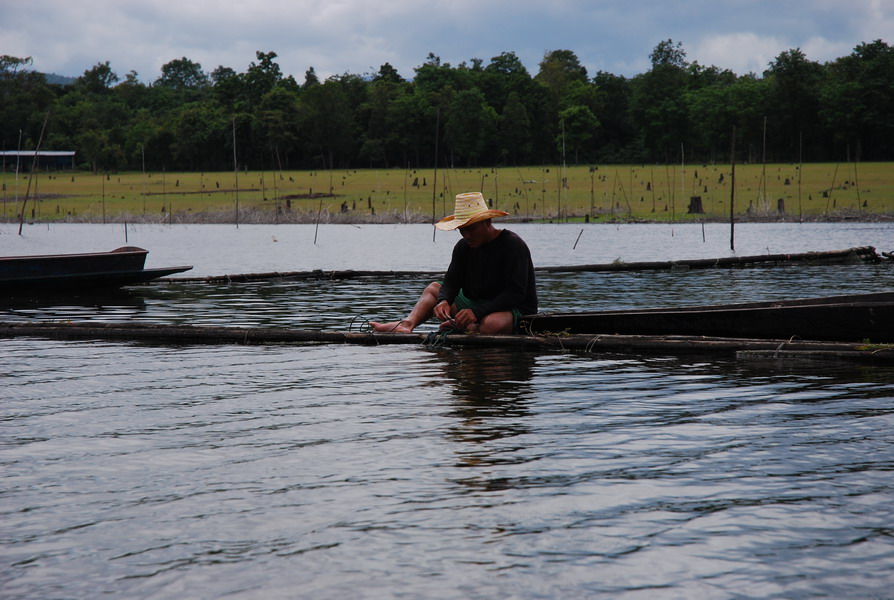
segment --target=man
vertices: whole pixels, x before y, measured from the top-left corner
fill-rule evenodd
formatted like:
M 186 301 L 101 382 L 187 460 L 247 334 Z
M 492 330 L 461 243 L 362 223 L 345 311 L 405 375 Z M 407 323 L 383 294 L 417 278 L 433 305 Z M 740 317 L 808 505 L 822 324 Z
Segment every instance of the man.
M 429 284 L 408 316 L 403 320 L 389 323 L 369 322 L 374 331 L 409 333 L 433 315 L 442 322 L 441 327 L 485 334 L 509 334 L 518 332 L 518 318 L 523 315 L 536 313 L 538 306 L 533 265 L 528 247 L 519 236 L 508 230 L 494 228 L 492 218 L 506 216 L 506 212 L 488 208 L 481 192 L 457 194 L 454 214 L 441 219 L 435 226 L 444 231 L 459 230 L 462 237 L 454 247 L 450 264 L 443 281 Z

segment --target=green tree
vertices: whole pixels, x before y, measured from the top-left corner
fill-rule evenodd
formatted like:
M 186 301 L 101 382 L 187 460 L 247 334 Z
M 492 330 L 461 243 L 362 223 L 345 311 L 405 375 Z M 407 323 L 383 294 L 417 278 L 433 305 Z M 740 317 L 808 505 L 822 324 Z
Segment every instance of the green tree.
M 320 85 L 320 81 L 317 75 L 313 66 L 310 66 L 305 73 L 305 80 L 302 86 L 303 89 L 308 89 L 315 86 Z
M 597 130 L 597 155 L 595 159 L 600 162 L 642 162 L 642 157 L 635 128 L 630 118 L 631 84 L 627 78 L 599 70 L 593 79 L 593 84 L 596 88 L 599 99 L 594 114 L 602 126 Z
M 173 169 L 176 165 L 169 158 L 172 153 L 171 148 L 175 140 L 174 133 L 168 128 L 168 121 L 157 116 L 149 108 L 142 108 L 133 113 L 124 135 L 124 151 L 127 163 L 133 169 L 141 169 L 145 160 L 146 168 L 152 170 L 159 170 L 165 166 Z
M 148 99 L 146 86 L 140 82 L 137 72 L 132 70 L 126 74 L 125 80 L 117 85 L 114 89 L 114 94 L 131 109 L 136 109 L 143 108 Z
M 495 110 L 488 105 L 482 93 L 478 89 L 460 91 L 455 96 L 450 104 L 445 127 L 448 145 L 454 154 L 465 159 L 470 167 L 485 151 L 495 132 L 498 119 Z
M 650 154 L 650 159 L 675 163 L 680 144 L 685 143 L 688 137 L 688 113 L 684 96 L 688 82 L 684 52 L 679 44 L 674 45 L 671 39 L 659 44 L 650 56 L 652 67 L 648 72 L 634 77 L 631 83 L 631 113 L 634 123 L 639 130 L 645 148 Z
M 320 157 L 321 161 L 318 165 L 325 168 L 330 168 L 350 164 L 354 139 L 354 121 L 347 96 L 338 81 L 328 80 L 324 83 L 303 90 L 301 98 L 300 113 L 301 134 L 310 155 Z
M 504 107 L 507 103 L 511 93 L 523 94 L 530 85 L 531 77 L 528 71 L 514 52 L 503 52 L 498 56 L 491 58 L 490 62 L 484 69 L 478 81 L 478 86 L 484 94 L 489 104 L 494 107 Z
M 826 129 L 831 132 L 837 147 L 845 146 L 848 150 L 847 159 L 880 160 L 894 151 L 894 100 L 890 91 L 894 86 L 894 49 L 881 40 L 858 45 L 849 56 L 839 58 L 828 65 L 820 96 L 820 116 Z
M 192 90 L 199 90 L 205 88 L 209 83 L 209 78 L 202 70 L 201 64 L 192 61 L 183 56 L 183 58 L 172 60 L 161 67 L 161 76 L 156 80 L 154 85 L 169 88 L 177 91 Z
M 100 94 L 108 92 L 109 88 L 118 81 L 118 75 L 111 69 L 109 60 L 103 63 L 99 63 L 90 69 L 86 70 L 83 75 L 76 80 L 75 86 L 87 93 L 96 94 Z
M 244 75 L 245 94 L 250 101 L 254 103 L 259 101 L 261 97 L 269 92 L 282 81 L 282 73 L 279 65 L 275 61 L 278 55 L 274 52 L 265 53 L 257 50 L 256 55 L 258 62 L 252 62 Z
M 672 39 L 668 39 L 663 41 L 656 45 L 649 57 L 652 67 L 667 65 L 679 68 L 683 68 L 687 67 L 686 54 L 681 42 L 674 43 Z
M 242 100 L 246 95 L 244 77 L 231 68 L 222 66 L 218 66 L 211 74 L 211 79 L 215 100 L 230 111 L 235 111 Z
M 499 121 L 499 138 L 500 152 L 506 162 L 515 165 L 519 164 L 520 159 L 527 159 L 531 151 L 532 137 L 530 122 L 527 111 L 517 92 L 511 92 Z
M 410 92 L 411 86 L 402 80 L 387 63 L 367 87 L 365 101 L 357 110 L 358 121 L 367 125 L 361 137 L 360 157 L 372 164 L 382 164 L 386 166 L 397 163 L 399 155 L 406 159 L 405 149 L 408 145 L 407 141 L 399 139 L 403 130 L 401 119 L 405 118 L 414 122 L 416 117 L 402 115 L 396 118 L 391 118 L 399 106 L 398 102 Z
M 51 108 L 56 100 L 53 87 L 48 85 L 43 74 L 31 71 L 26 68 L 31 65 L 31 57 L 19 58 L 5 55 L 0 57 L 0 141 L 6 149 L 18 149 L 20 136 L 23 149 L 35 148 L 48 110 L 52 114 Z
M 721 82 L 689 91 L 685 99 L 689 112 L 689 120 L 697 124 L 690 136 L 690 147 L 695 147 L 705 161 L 722 162 L 729 160 L 732 129 L 736 129 L 737 155 L 749 162 L 761 159 L 763 116 L 766 112 L 766 82 L 747 74 L 731 83 Z
M 231 120 L 218 104 L 211 102 L 198 102 L 182 106 L 172 117 L 174 142 L 171 146 L 171 153 L 177 167 L 187 170 L 210 170 L 212 166 L 224 164 L 229 155 L 225 150 L 231 139 Z
M 768 139 L 771 140 L 770 149 L 776 147 L 777 153 L 768 155 L 768 160 L 797 160 L 802 146 L 810 149 L 815 153 L 819 153 L 822 144 L 820 123 L 818 118 L 820 85 L 823 78 L 823 68 L 820 64 L 808 60 L 803 52 L 798 48 L 780 53 L 765 72 L 764 77 L 769 80 L 771 88 L 771 102 L 768 116 Z
M 400 156 L 402 165 L 408 164 L 412 159 L 417 165 L 426 164 L 433 165 L 436 134 L 436 127 L 443 129 L 446 115 L 443 110 L 439 115 L 438 108 L 432 105 L 428 95 L 417 88 L 407 88 L 404 93 L 398 93 L 389 105 L 386 120 L 386 127 L 389 134 L 387 138 L 389 155 L 395 154 Z M 443 143 L 443 136 L 438 140 Z
M 564 150 L 565 154 L 571 153 L 575 164 L 580 163 L 580 154 L 587 152 L 589 143 L 595 136 L 596 132 L 600 125 L 599 121 L 587 106 L 577 105 L 565 109 L 558 114 L 562 125 L 562 131 L 556 141 L 557 149 Z
M 539 65 L 540 70 L 534 79 L 551 90 L 558 104 L 568 88 L 574 82 L 587 82 L 588 78 L 586 68 L 581 65 L 575 53 L 569 50 L 554 50 L 546 53 Z
M 380 68 L 376 75 L 372 79 L 373 82 L 385 82 L 395 84 L 403 83 L 404 80 L 393 66 L 386 62 Z
M 21 58 L 8 55 L 0 55 L 0 76 L 14 78 L 20 69 L 24 70 L 24 67 L 29 66 L 33 63 L 32 57 L 25 57 Z
M 112 141 L 107 133 L 100 130 L 90 129 L 80 132 L 76 139 L 79 155 L 88 161 L 93 172 L 116 170 L 123 166 L 125 159 L 124 152 L 121 145 Z
M 471 89 L 473 85 L 471 72 L 467 69 L 452 69 L 449 63 L 442 63 L 439 57 L 430 53 L 425 63 L 415 69 L 414 86 L 421 92 L 427 94 L 431 103 L 444 109 L 448 106 L 454 94 L 459 91 Z
M 282 88 L 275 88 L 261 98 L 257 117 L 258 123 L 258 134 L 277 155 L 288 156 L 299 148 L 300 106 L 299 96 L 296 92 Z

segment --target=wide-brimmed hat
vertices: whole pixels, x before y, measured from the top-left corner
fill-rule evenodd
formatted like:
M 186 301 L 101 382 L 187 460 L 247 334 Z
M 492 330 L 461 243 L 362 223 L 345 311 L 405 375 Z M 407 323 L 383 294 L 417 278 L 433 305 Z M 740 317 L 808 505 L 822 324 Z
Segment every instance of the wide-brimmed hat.
M 443 218 L 435 224 L 436 228 L 447 231 L 454 230 L 481 221 L 499 217 L 508 216 L 508 212 L 488 208 L 483 196 L 480 192 L 470 192 L 456 195 L 454 214 Z

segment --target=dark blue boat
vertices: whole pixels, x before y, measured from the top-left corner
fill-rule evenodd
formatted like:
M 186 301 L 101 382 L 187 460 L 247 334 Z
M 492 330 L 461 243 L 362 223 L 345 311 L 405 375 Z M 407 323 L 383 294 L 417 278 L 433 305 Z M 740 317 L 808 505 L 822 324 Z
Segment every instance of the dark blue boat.
M 894 343 L 894 292 L 872 293 L 722 305 L 619 310 L 593 312 L 540 314 L 523 317 L 521 325 L 525 332 L 536 335 L 548 332 L 585 335 L 616 334 L 657 336 L 664 335 L 702 336 L 785 340 L 790 339 L 885 343 Z
M 0 295 L 7 296 L 38 292 L 78 291 L 89 292 L 119 288 L 124 286 L 142 283 L 172 274 L 190 270 L 192 266 L 183 266 L 148 269 L 144 268 L 147 250 L 132 246 L 125 246 L 109 252 L 51 255 L 0 257 Z

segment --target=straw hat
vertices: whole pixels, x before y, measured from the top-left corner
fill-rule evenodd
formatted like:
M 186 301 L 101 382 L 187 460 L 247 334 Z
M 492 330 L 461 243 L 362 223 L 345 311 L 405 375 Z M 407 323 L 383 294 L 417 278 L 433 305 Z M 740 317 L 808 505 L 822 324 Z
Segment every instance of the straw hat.
M 470 192 L 457 195 L 455 199 L 455 209 L 454 214 L 443 218 L 435 224 L 436 228 L 446 231 L 454 230 L 477 222 L 498 217 L 509 216 L 507 212 L 488 208 L 481 192 Z

